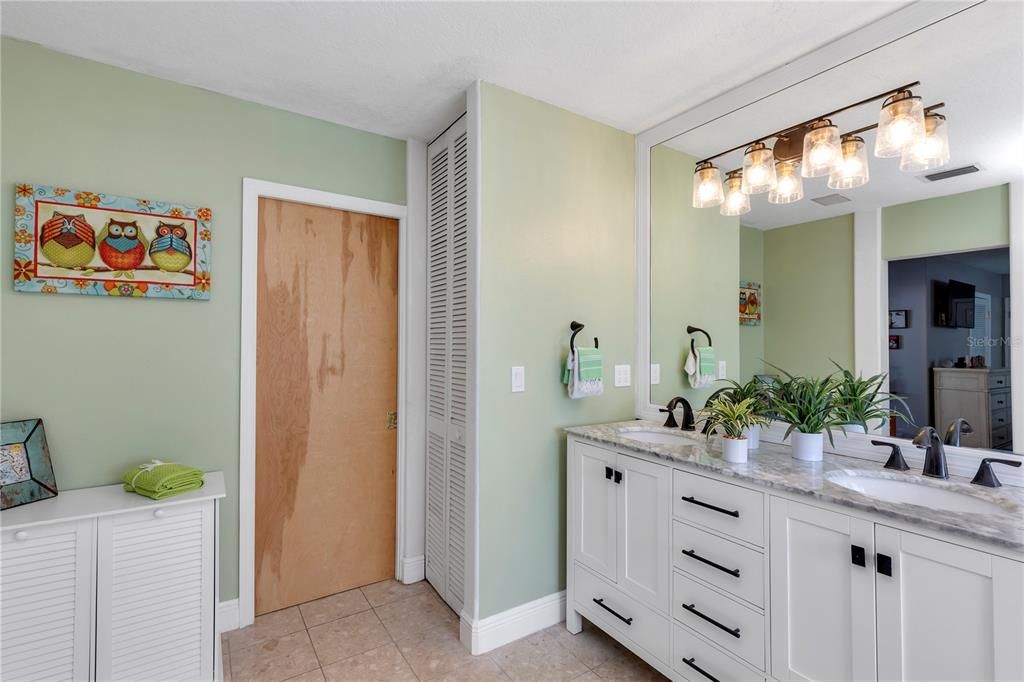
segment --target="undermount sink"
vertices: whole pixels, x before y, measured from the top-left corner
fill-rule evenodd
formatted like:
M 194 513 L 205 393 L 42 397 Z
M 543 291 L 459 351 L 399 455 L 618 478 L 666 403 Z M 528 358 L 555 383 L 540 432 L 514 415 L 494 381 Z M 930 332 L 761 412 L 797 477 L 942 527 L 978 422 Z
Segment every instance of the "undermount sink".
M 675 434 L 662 431 L 646 430 L 620 430 L 619 435 L 624 438 L 646 443 L 670 445 L 678 445 L 692 442 L 689 438 L 681 434 Z
M 839 472 L 834 472 L 826 475 L 831 483 L 869 497 L 884 501 L 913 504 L 925 507 L 943 509 L 954 512 L 979 513 L 1003 513 L 1007 512 L 999 505 L 963 492 L 912 482 L 867 475 L 857 475 Z

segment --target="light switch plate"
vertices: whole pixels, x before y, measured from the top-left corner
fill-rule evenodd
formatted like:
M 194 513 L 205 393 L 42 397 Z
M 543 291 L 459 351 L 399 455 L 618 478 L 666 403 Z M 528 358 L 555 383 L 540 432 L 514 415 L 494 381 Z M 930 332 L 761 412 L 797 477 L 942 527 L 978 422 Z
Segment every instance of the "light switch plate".
M 718 379 L 723 379 L 727 378 L 727 362 L 723 360 L 718 362 Z
M 628 365 L 615 365 L 614 370 L 614 382 L 616 387 L 626 387 L 631 385 L 631 366 L 627 364 Z
M 514 393 L 525 391 L 525 368 L 521 366 L 511 367 L 511 391 Z
M 650 373 L 650 381 L 651 385 L 656 385 L 660 384 L 660 364 L 651 364 Z

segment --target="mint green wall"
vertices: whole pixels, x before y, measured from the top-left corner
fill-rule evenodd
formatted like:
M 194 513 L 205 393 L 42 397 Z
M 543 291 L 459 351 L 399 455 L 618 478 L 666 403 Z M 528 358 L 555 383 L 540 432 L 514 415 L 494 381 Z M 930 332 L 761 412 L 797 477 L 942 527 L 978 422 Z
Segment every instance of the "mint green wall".
M 60 489 L 70 489 L 112 483 L 131 465 L 154 457 L 225 471 L 230 496 L 222 508 L 221 599 L 237 597 L 240 263 L 242 177 L 246 176 L 397 203 L 405 202 L 405 146 L 402 142 L 53 52 L 24 42 L 2 40 L 2 196 L 0 210 L 5 225 L 0 245 L 6 273 L 2 291 L 2 418 L 43 417 Z M 215 211 L 211 301 L 105 300 L 101 298 L 15 294 L 11 284 L 13 183 L 21 181 L 208 206 Z
M 762 325 L 739 325 L 740 369 L 739 373 L 741 382 L 747 382 L 756 374 L 764 373 L 765 369 L 763 362 L 764 354 L 764 332 L 768 317 L 768 311 L 761 309 Z M 764 286 L 764 231 L 741 225 L 740 230 L 740 263 L 739 280 L 755 282 Z
M 633 388 L 614 388 L 612 377 L 613 364 L 632 364 L 634 349 L 634 136 L 530 98 L 484 83 L 481 89 L 481 175 L 479 377 L 479 458 L 480 618 L 565 589 L 565 426 L 633 418 Z M 569 322 L 575 319 L 587 325 L 577 340 L 590 344 L 597 334 L 604 357 L 605 391 L 601 397 L 571 401 L 559 379 L 568 344 Z M 526 392 L 510 393 L 510 366 L 526 367 Z
M 708 330 L 712 338 L 717 360 L 726 360 L 728 377 L 738 379 L 740 372 L 738 301 L 740 231 L 738 218 L 721 216 L 718 208 L 695 209 L 691 204 L 693 169 L 697 159 L 663 145 L 657 145 L 651 152 L 651 361 L 661 365 L 661 384 L 652 386 L 651 399 L 655 404 L 665 404 L 677 394 L 686 397 L 695 408 L 703 406 L 708 395 L 721 386 L 699 389 L 690 388 L 683 369 L 691 338 L 685 331 L 689 324 Z M 697 334 L 698 343 L 706 342 L 702 335 Z
M 836 370 L 830 359 L 852 368 L 854 357 L 853 267 L 853 214 L 769 230 L 764 233 L 764 304 L 767 316 L 764 328 L 764 359 L 794 374 L 824 375 Z
M 954 252 L 1002 247 L 1009 245 L 1009 188 L 1004 185 L 882 208 L 882 258 L 888 260 Z

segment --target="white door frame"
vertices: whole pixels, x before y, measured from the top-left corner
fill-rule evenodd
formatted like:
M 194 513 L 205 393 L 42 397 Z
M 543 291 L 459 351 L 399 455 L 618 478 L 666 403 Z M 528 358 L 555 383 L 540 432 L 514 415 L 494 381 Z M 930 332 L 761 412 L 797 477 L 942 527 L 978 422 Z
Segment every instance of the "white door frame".
M 405 513 L 408 443 L 407 415 L 415 408 L 408 404 L 408 386 L 410 373 L 423 364 L 410 356 L 408 318 L 414 305 L 410 287 L 406 206 L 250 178 L 243 178 L 242 237 L 240 409 L 239 505 L 239 628 L 253 623 L 255 615 L 255 497 L 256 419 L 256 356 L 259 198 L 271 198 L 396 219 L 399 224 L 399 284 L 398 401 L 399 413 L 397 441 L 396 577 L 402 575 L 405 540 Z

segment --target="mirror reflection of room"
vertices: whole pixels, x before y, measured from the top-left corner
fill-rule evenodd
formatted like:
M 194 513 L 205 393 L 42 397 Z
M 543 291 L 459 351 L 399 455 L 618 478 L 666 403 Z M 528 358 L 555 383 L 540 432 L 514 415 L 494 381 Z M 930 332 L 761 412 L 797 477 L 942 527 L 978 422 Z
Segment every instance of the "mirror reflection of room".
M 951 425 L 959 419 L 963 421 L 955 426 L 949 438 L 964 446 L 1012 450 L 1009 386 L 1009 283 L 1010 261 L 1008 248 L 1001 248 L 889 261 L 888 270 L 890 390 L 904 397 L 912 413 L 930 424 Z M 908 423 L 896 423 L 896 435 L 913 438 L 915 431 Z
M 878 319 L 876 363 L 867 374 L 884 374 L 883 389 L 904 399 L 890 404 L 902 414 L 869 425 L 878 434 L 912 439 L 926 425 L 937 429 L 947 444 L 1012 451 L 1012 406 L 1010 402 L 1010 216 L 1009 183 L 1017 176 L 1022 145 L 1022 87 L 1016 80 L 993 88 L 977 78 L 992 62 L 1015 63 L 1014 42 L 989 15 L 969 14 L 935 25 L 663 142 L 650 150 L 650 301 L 651 404 L 662 406 L 678 395 L 698 410 L 726 379 L 743 383 L 756 378 L 767 382 L 785 374 L 825 377 L 840 367 L 864 375 L 858 348 L 857 306 L 863 311 L 869 293 L 857 287 L 874 277 L 870 316 Z M 960 51 L 954 63 L 937 57 L 964 32 L 983 38 Z M 710 350 L 711 362 L 688 362 L 693 348 Z M 897 144 L 900 135 L 920 135 L 917 143 Z M 694 366 L 712 374 L 710 382 L 694 375 Z M 877 254 L 866 275 L 864 253 Z M 688 325 L 708 331 L 713 344 L 702 333 L 687 333 Z

